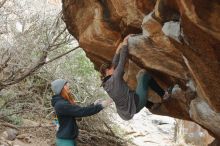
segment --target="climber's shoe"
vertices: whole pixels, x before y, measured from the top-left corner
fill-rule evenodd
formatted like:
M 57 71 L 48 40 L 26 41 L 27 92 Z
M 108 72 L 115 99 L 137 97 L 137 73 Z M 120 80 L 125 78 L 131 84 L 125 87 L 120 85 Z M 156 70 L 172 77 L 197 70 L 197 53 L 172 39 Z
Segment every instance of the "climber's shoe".
M 182 94 L 182 90 L 179 86 L 178 84 L 177 84 L 173 87 L 171 95 L 173 99 L 174 98 L 180 98 Z
M 161 102 L 164 102 L 168 100 L 172 97 L 173 98 L 177 98 L 177 96 L 180 96 L 182 90 L 181 89 L 178 84 L 173 85 L 175 86 L 171 86 L 166 90 L 162 100 L 164 100 Z
M 172 91 L 174 87 L 173 85 L 171 86 L 166 90 L 164 95 L 162 99 L 162 102 L 164 102 L 170 99 L 172 94 Z

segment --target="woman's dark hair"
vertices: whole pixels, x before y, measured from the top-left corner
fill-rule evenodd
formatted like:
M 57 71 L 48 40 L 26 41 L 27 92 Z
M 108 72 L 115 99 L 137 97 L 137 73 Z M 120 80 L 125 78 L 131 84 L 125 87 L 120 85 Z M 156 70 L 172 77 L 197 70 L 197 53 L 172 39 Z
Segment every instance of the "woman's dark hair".
M 107 62 L 103 63 L 100 67 L 99 71 L 101 74 L 101 80 L 103 81 L 106 75 L 106 69 L 110 69 L 112 67 L 112 63 L 110 62 Z

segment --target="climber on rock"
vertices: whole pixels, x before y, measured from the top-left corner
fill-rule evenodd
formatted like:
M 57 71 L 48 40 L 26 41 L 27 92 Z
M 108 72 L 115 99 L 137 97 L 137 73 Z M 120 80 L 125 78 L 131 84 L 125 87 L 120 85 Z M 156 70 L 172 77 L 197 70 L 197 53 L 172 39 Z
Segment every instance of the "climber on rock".
M 115 103 L 117 110 L 118 113 L 121 118 L 125 120 L 129 120 L 133 118 L 134 114 L 138 113 L 143 107 L 147 107 L 148 109 L 152 110 L 159 107 L 161 105 L 157 103 L 152 103 L 152 102 L 148 100 L 147 94 L 149 87 L 154 91 L 161 97 L 162 101 L 167 101 L 167 100 L 170 96 L 171 95 L 172 87 L 168 88 L 167 91 L 163 90 L 151 76 L 144 70 L 139 71 L 139 72 L 136 77 L 137 79 L 137 86 L 135 91 L 132 91 L 124 80 L 123 78 L 124 72 L 124 68 L 126 63 L 126 59 L 128 54 L 128 38 L 132 35 L 128 35 L 121 44 L 119 44 L 112 62 L 107 62 L 101 65 L 100 70 L 102 82 L 102 85 L 104 89 L 113 100 Z

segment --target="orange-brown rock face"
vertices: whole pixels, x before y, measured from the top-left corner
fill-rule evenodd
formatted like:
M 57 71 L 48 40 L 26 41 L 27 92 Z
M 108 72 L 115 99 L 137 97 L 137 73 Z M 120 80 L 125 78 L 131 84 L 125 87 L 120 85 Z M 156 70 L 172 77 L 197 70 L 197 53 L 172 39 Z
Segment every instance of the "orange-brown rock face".
M 129 38 L 129 59 L 126 72 L 126 78 L 131 88 L 135 88 L 136 84 L 135 76 L 140 68 L 144 68 L 151 73 L 160 84 L 166 89 L 169 85 L 178 83 L 183 91 L 181 95 L 164 104 L 156 111 L 151 111 L 154 113 L 193 121 L 205 128 L 216 137 L 220 138 L 220 50 L 220 1 L 190 0 L 119 0 L 63 0 L 63 8 L 64 20 L 70 33 L 78 40 L 80 45 L 97 68 L 105 61 L 111 60 L 118 45 L 127 34 L 132 33 L 138 35 Z M 153 92 L 151 95 L 153 101 L 158 101 L 158 97 Z

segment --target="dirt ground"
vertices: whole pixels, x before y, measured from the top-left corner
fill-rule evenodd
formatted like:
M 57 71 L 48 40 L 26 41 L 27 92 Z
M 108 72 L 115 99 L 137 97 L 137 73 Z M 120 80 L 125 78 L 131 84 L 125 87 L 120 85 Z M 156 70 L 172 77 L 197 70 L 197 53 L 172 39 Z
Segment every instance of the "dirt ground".
M 40 125 L 39 123 L 33 121 L 27 120 L 26 120 L 22 126 L 17 129 L 18 133 L 15 140 L 11 141 L 7 140 L 8 144 L 9 145 L 4 144 L 2 145 L 0 144 L 2 146 L 55 146 L 55 139 L 56 131 L 55 127 L 52 127 L 50 122 L 48 121 L 44 122 L 44 125 Z M 124 141 L 120 138 L 116 136 L 114 136 L 108 133 L 103 133 L 99 131 L 94 131 L 90 132 L 85 130 L 80 130 L 80 132 L 79 136 L 77 140 L 77 145 L 80 146 L 134 146 L 134 144 L 131 144 Z M 3 121 L 0 121 L 1 126 L 0 127 L 1 138 L 3 132 L 10 128 L 14 129 L 13 128 L 13 124 L 12 126 L 5 125 Z

